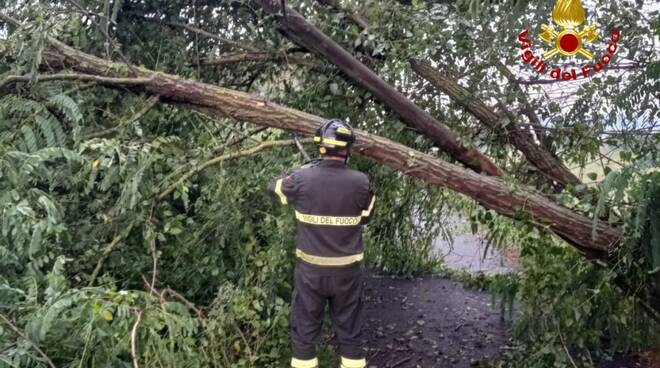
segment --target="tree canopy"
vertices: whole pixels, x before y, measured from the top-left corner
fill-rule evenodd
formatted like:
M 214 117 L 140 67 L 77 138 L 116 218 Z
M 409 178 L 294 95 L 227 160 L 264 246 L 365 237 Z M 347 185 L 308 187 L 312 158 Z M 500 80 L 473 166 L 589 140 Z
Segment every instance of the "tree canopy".
M 359 130 L 353 165 L 370 174 L 379 194 L 379 213 L 367 231 L 368 265 L 395 274 L 426 272 L 434 266 L 429 244 L 443 231 L 442 213 L 459 210 L 475 225 L 486 229 L 495 245 L 516 242 L 532 260 L 523 272 L 524 285 L 545 285 L 548 290 L 517 292 L 530 308 L 546 303 L 551 293 L 568 292 L 577 280 L 600 294 L 576 293 L 575 303 L 589 299 L 589 321 L 570 315 L 561 323 L 584 323 L 611 336 L 645 318 L 658 319 L 660 291 L 659 179 L 658 8 L 652 1 L 584 2 L 588 23 L 596 24 L 599 38 L 587 46 L 598 56 L 608 48 L 613 28 L 621 31 L 618 49 L 604 71 L 576 81 L 559 81 L 538 73 L 522 61 L 519 34 L 526 28 L 536 55 L 548 47 L 539 38 L 541 24 L 551 24 L 552 2 L 462 0 L 458 1 L 219 0 L 153 1 L 112 0 L 0 1 L 0 207 L 2 215 L 0 297 L 0 337 L 0 359 L 15 365 L 155 364 L 158 359 L 193 366 L 276 366 L 287 357 L 286 324 L 290 285 L 282 276 L 291 273 L 293 221 L 286 212 L 271 206 L 264 190 L 268 178 L 304 161 L 292 138 L 310 136 L 325 118 L 343 117 Z M 581 350 L 597 346 L 600 334 L 567 336 Z M 624 346 L 637 349 L 645 329 L 637 327 Z M 554 58 L 556 65 L 580 68 L 584 60 Z M 547 275 L 566 277 L 550 287 Z M 575 264 L 578 272 L 566 275 L 566 264 Z M 556 305 L 555 312 L 575 304 Z

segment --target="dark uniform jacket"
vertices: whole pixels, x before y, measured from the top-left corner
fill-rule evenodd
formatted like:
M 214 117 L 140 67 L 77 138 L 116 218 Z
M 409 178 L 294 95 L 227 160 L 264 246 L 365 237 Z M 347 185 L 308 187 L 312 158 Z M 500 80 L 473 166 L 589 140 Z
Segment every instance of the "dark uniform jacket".
M 370 189 L 369 179 L 365 174 L 348 168 L 342 160 L 321 160 L 314 164 L 305 166 L 283 177 L 273 179 L 269 187 L 279 203 L 294 205 L 297 222 L 297 257 L 308 263 L 320 266 L 340 266 L 362 260 L 363 248 L 361 226 L 369 222 L 374 207 L 375 197 Z

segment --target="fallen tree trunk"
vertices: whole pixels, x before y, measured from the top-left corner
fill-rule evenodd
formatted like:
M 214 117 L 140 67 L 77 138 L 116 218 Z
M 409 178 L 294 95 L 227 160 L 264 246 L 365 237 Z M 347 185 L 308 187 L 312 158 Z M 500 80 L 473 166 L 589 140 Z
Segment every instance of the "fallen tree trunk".
M 446 94 L 454 101 L 464 108 L 493 131 L 503 130 L 512 145 L 522 152 L 529 162 L 551 179 L 556 181 L 564 186 L 581 184 L 580 180 L 559 160 L 542 147 L 536 144 L 530 131 L 523 128 L 515 121 L 504 124 L 503 119 L 488 106 L 474 96 L 466 89 L 453 80 L 437 70 L 427 62 L 414 59 L 410 61 L 413 70 L 419 75 L 430 82 L 433 86 Z
M 437 145 L 458 161 L 479 172 L 484 172 L 495 176 L 499 175 L 499 170 L 491 160 L 475 148 L 467 148 L 460 143 L 454 133 L 445 125 L 415 104 L 354 57 L 316 27 L 306 21 L 301 15 L 289 8 L 285 8 L 286 17 L 280 24 L 280 29 L 293 41 L 309 50 L 317 53 L 336 66 L 360 86 L 372 93 L 375 97 L 400 116 L 403 122 L 416 129 L 423 135 L 429 138 Z M 269 15 L 278 15 L 282 9 L 280 0 L 253 0 L 254 4 L 259 6 Z
M 599 220 L 592 229 L 592 219 L 555 203 L 535 191 L 510 187 L 500 178 L 482 175 L 384 138 L 372 135 L 363 131 L 356 131 L 358 142 L 355 151 L 369 159 L 427 183 L 443 186 L 473 198 L 485 207 L 510 217 L 522 212 L 540 226 L 551 230 L 579 249 L 596 252 L 603 256 L 617 244 L 622 237 L 621 231 Z M 71 70 L 83 74 L 79 79 L 90 80 L 90 76 L 98 76 L 98 84 L 107 84 L 115 88 L 139 89 L 160 97 L 161 101 L 188 105 L 194 108 L 204 109 L 218 115 L 266 126 L 284 129 L 311 136 L 324 119 L 298 110 L 278 105 L 260 97 L 139 67 L 129 67 L 124 64 L 105 60 L 79 51 L 52 39 L 51 46 L 42 51 L 42 69 L 54 71 Z M 140 83 L 120 83 L 132 77 Z M 68 80 L 76 78 L 71 75 Z

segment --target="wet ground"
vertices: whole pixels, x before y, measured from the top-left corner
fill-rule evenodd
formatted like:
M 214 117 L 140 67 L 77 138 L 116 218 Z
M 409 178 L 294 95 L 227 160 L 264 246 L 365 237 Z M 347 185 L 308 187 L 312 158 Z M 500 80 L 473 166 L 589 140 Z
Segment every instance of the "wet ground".
M 365 291 L 367 320 L 365 331 L 369 368 L 461 368 L 474 367 L 496 358 L 511 347 L 511 324 L 501 320 L 499 310 L 492 307 L 491 294 L 464 288 L 460 283 L 441 278 L 429 277 L 410 279 L 396 279 L 372 275 L 368 277 Z M 599 365 L 599 368 L 659 368 L 639 364 L 626 357 L 619 357 L 613 361 Z
M 511 346 L 511 322 L 502 320 L 498 308 L 492 308 L 492 294 L 464 288 L 459 282 L 435 277 L 400 279 L 370 275 L 365 292 L 367 321 L 365 331 L 368 349 L 369 368 L 456 368 L 477 367 L 497 358 Z M 451 269 L 492 274 L 516 271 L 518 265 L 518 255 L 514 248 L 501 253 L 498 249 L 488 249 L 482 236 L 461 229 L 462 220 L 454 215 L 448 221 L 453 234 L 453 243 L 439 237 L 434 243 L 434 252 L 443 258 L 443 265 Z M 611 361 L 602 364 L 597 368 L 660 368 L 660 364 L 644 366 L 627 357 L 617 357 Z
M 517 265 L 517 253 L 512 249 L 504 253 L 496 249 L 487 247 L 486 243 L 480 235 L 466 234 L 454 235 L 453 244 L 441 238 L 436 239 L 433 247 L 435 254 L 439 255 L 443 260 L 443 265 L 456 270 L 461 270 L 471 272 L 482 272 L 486 274 L 492 274 L 510 272 L 516 269 Z
M 465 289 L 459 283 L 439 278 L 420 278 L 409 280 L 373 277 L 368 280 L 365 294 L 366 302 L 367 325 L 365 332 L 370 350 L 368 355 L 369 367 L 378 368 L 431 367 L 470 367 L 482 360 L 488 360 L 498 356 L 508 345 L 510 337 L 510 325 L 500 320 L 499 313 L 491 307 L 491 298 L 489 294 Z

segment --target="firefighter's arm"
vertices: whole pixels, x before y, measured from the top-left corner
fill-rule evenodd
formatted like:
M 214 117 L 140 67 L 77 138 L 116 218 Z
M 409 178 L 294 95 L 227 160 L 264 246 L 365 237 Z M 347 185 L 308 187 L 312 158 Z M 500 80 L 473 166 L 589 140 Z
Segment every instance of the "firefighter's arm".
M 293 172 L 280 177 L 273 178 L 268 187 L 270 193 L 272 193 L 276 201 L 281 204 L 284 205 L 295 203 L 297 192 L 298 194 L 299 182 L 299 178 L 297 173 Z
M 370 222 L 373 215 L 376 198 L 374 191 L 370 189 L 370 185 L 367 178 L 366 190 L 367 194 L 365 197 L 366 199 L 364 202 L 363 209 L 361 215 L 361 224 L 364 225 Z

